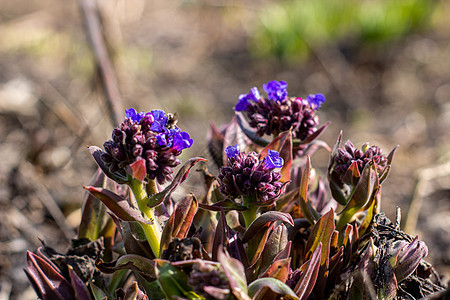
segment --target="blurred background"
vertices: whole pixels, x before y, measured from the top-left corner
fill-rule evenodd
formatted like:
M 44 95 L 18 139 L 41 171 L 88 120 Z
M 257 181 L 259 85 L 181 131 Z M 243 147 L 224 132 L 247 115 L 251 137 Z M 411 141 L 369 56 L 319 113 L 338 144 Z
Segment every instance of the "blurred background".
M 160 0 L 93 0 L 67 1 L 45 0 L 7 0 L 0 3 L 0 299 L 36 299 L 34 292 L 29 286 L 24 271 L 26 250 L 35 250 L 43 242 L 64 253 L 78 225 L 84 192 L 82 185 L 87 185 L 96 168 L 86 146 L 101 146 L 124 115 L 123 109 L 133 107 L 139 110 L 163 109 L 167 112 L 177 112 L 180 127 L 194 138 L 194 146 L 183 153 L 184 159 L 191 156 L 207 156 L 206 137 L 211 120 L 218 126 L 230 121 L 239 95 L 270 80 L 287 80 L 289 96 L 304 97 L 311 93 L 323 93 L 328 99 L 319 112 L 321 123 L 332 122 L 321 138 L 332 147 L 342 129 L 344 142 L 349 138 L 358 148 L 366 141 L 380 146 L 386 154 L 399 144 L 390 177 L 383 186 L 382 209 L 391 219 L 395 219 L 396 207 L 400 207 L 405 230 L 426 242 L 430 253 L 428 259 L 440 273 L 448 276 L 450 272 L 450 20 L 450 2 L 426 0 L 344 0 L 223 1 L 201 0 L 172 1 Z M 314 157 L 313 164 L 322 175 L 327 168 L 329 153 L 322 149 Z M 117 122 L 108 104 L 111 100 L 120 115 Z M 110 83 L 108 102 L 105 97 L 104 80 Z M 106 51 L 102 52 L 97 41 L 106 41 Z M 196 190 L 195 182 L 184 188 Z M 102 26 L 94 23 L 98 15 Z

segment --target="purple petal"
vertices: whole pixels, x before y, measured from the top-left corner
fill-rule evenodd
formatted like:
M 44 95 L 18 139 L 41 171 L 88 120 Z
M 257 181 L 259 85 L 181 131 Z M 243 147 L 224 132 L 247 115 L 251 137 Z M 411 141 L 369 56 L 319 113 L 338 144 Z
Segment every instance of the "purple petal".
M 317 110 L 325 101 L 326 100 L 324 95 L 320 93 L 316 94 L 310 94 L 306 99 L 312 108 Z
M 283 158 L 279 157 L 279 153 L 277 151 L 273 150 L 269 150 L 266 158 L 265 165 L 265 166 L 267 169 L 280 168 L 283 166 L 284 162 Z
M 137 122 L 138 122 L 144 117 L 145 113 L 146 112 L 142 112 L 138 113 L 137 112 L 134 108 L 129 108 L 131 109 L 125 110 L 125 112 L 126 118 L 130 118 L 132 121 Z
M 173 140 L 173 146 L 176 150 L 180 151 L 187 148 L 191 147 L 193 143 L 193 140 L 192 140 L 187 132 L 178 132 L 174 135 Z
M 230 158 L 234 158 L 235 159 L 239 154 L 240 156 L 240 148 L 238 144 L 237 143 L 234 147 L 232 146 L 228 146 L 225 150 L 226 155 Z

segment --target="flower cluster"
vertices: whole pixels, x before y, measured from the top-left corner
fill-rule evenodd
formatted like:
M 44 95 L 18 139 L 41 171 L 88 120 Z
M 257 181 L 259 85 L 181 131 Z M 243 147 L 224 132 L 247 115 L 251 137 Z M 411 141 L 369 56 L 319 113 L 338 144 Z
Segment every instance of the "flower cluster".
M 220 192 L 228 198 L 236 198 L 242 196 L 248 196 L 255 197 L 260 205 L 268 205 L 273 203 L 276 199 L 284 190 L 284 185 L 279 181 L 281 177 L 281 173 L 274 170 L 282 167 L 284 162 L 277 151 L 269 150 L 266 158 L 259 160 L 258 155 L 254 152 L 247 153 L 241 152 L 239 146 L 228 146 L 225 151 L 228 157 L 228 166 L 225 166 L 220 169 L 218 177 Z
M 305 99 L 294 97 L 288 97 L 287 87 L 287 83 L 283 81 L 270 81 L 262 86 L 267 95 L 267 98 L 263 98 L 256 87 L 253 87 L 248 94 L 243 94 L 239 96 L 239 100 L 235 107 L 235 111 L 245 111 L 251 127 L 255 128 L 256 132 L 259 136 L 268 135 L 277 135 L 281 132 L 288 130 L 292 128 L 294 139 L 304 140 L 315 132 L 319 123 L 319 119 L 315 111 L 324 103 L 325 97 L 321 94 L 310 95 Z
M 144 159 L 148 179 L 152 180 L 156 178 L 160 184 L 172 180 L 173 168 L 182 162 L 176 157 L 181 154 L 182 150 L 191 147 L 193 142 L 188 133 L 182 131 L 177 127 L 173 121 L 173 115 L 166 115 L 164 111 L 160 110 L 153 110 L 150 112 L 137 112 L 133 107 L 126 111 L 126 118 L 119 126 L 113 130 L 112 139 L 104 143 L 104 148 L 106 152 L 102 154 L 102 159 L 108 167 L 111 172 L 121 172 L 125 174 L 127 166 L 139 160 Z
M 334 171 L 338 176 L 342 182 L 342 183 L 351 185 L 355 183 L 355 178 L 349 175 L 351 171 L 349 170 L 351 165 L 355 163 L 357 167 L 360 174 L 363 170 L 369 162 L 373 161 L 375 164 L 376 170 L 378 174 L 382 173 L 386 167 L 388 161 L 386 156 L 382 154 L 382 150 L 377 146 L 369 146 L 369 142 L 363 145 L 361 150 L 356 148 L 351 141 L 347 141 L 344 146 L 338 149 L 336 154 L 333 159 L 334 161 Z
M 195 292 L 200 295 L 207 299 L 229 299 L 231 295 L 230 292 L 230 285 L 226 276 L 218 264 L 206 263 L 205 261 L 199 260 L 193 266 L 193 268 L 189 275 L 188 284 L 192 286 L 194 291 Z

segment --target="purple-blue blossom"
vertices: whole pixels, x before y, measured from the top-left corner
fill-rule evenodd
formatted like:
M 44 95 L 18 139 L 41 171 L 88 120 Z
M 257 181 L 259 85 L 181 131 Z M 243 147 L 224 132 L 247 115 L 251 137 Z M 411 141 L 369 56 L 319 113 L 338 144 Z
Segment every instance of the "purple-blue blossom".
M 273 150 L 269 150 L 267 155 L 265 163 L 265 167 L 268 169 L 280 168 L 283 166 L 284 162 L 283 158 L 279 157 L 279 153 L 277 151 Z
M 253 87 L 248 94 L 240 94 L 238 102 L 235 107 L 235 111 L 246 111 L 251 101 L 257 102 L 261 97 L 261 96 L 257 87 Z
M 150 114 L 154 117 L 154 121 L 152 124 L 150 129 L 153 131 L 160 132 L 162 132 L 167 124 L 167 116 L 166 116 L 164 111 L 160 110 L 153 110 L 150 112 L 146 114 Z
M 129 108 L 131 109 L 125 110 L 126 118 L 130 118 L 133 122 L 135 122 L 139 123 L 141 119 L 145 116 L 145 112 L 143 111 L 139 113 L 137 113 L 137 111 L 133 108 Z
M 280 81 L 272 80 L 263 85 L 263 88 L 267 94 L 269 100 L 280 101 L 284 100 L 287 96 L 288 95 L 287 90 L 287 83 L 284 81 Z
M 181 132 L 176 132 L 173 136 L 173 148 L 178 149 L 176 150 L 181 151 L 184 149 L 191 147 L 193 143 L 193 140 L 192 140 L 187 132 L 183 132 L 179 131 Z
M 228 146 L 225 150 L 226 155 L 230 158 L 235 158 L 240 155 L 240 148 L 238 144 L 237 143 L 234 147 L 232 146 Z
M 316 110 L 320 108 L 320 107 L 325 101 L 326 100 L 324 95 L 320 93 L 316 93 L 318 94 L 310 94 L 306 99 L 309 104 L 312 108 Z

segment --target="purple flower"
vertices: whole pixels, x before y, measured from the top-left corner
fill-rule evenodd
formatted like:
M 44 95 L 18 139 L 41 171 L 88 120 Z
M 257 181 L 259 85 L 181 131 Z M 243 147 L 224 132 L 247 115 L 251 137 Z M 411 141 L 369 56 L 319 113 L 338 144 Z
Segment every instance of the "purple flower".
M 176 150 L 181 151 L 184 149 L 191 147 L 193 143 L 193 140 L 192 140 L 187 132 L 177 132 L 173 137 L 173 148 L 178 149 Z
M 265 163 L 265 167 L 268 169 L 280 168 L 283 166 L 284 162 L 283 158 L 279 157 L 279 153 L 277 151 L 273 150 L 269 150 L 267 155 Z
M 166 116 L 164 111 L 160 110 L 153 110 L 149 113 L 146 114 L 150 114 L 154 117 L 154 121 L 152 124 L 150 129 L 153 131 L 160 132 L 162 132 L 167 124 L 167 116 Z
M 133 122 L 135 122 L 139 123 L 142 118 L 144 117 L 145 113 L 145 112 L 141 111 L 143 112 L 137 113 L 137 111 L 133 108 L 129 108 L 131 109 L 125 110 L 126 118 L 130 118 Z
M 226 155 L 230 158 L 232 158 L 236 159 L 237 156 L 240 155 L 240 148 L 238 144 L 237 143 L 234 147 L 232 146 L 228 146 L 225 150 Z
M 235 111 L 244 111 L 249 123 L 250 127 L 254 128 L 258 136 L 269 135 L 277 136 L 280 133 L 292 129 L 293 138 L 301 141 L 305 140 L 316 132 L 319 121 L 316 111 L 325 100 L 325 97 L 321 94 L 310 95 L 307 99 L 303 100 L 302 98 L 294 97 L 288 97 L 287 89 L 287 83 L 283 81 L 278 81 L 272 80 L 262 86 L 267 93 L 267 97 L 261 97 L 256 87 L 252 88 L 249 94 L 240 95 L 239 100 L 235 107 Z
M 235 111 L 246 111 L 251 101 L 257 102 L 261 97 L 261 96 L 258 89 L 255 87 L 254 87 L 250 90 L 249 94 L 242 94 L 239 96 L 239 100 L 235 107 Z
M 192 146 L 193 142 L 188 133 L 182 131 L 174 125 L 169 125 L 167 121 L 167 117 L 163 110 L 156 110 L 146 113 L 142 112 L 138 114 L 135 109 L 131 108 L 126 111 L 126 118 L 122 124 L 113 130 L 112 139 L 104 143 L 104 147 L 105 151 L 101 158 L 112 173 L 118 172 L 127 177 L 127 166 L 141 159 L 145 160 L 146 164 L 147 178 L 151 180 L 157 179 L 160 184 L 172 180 L 173 168 L 182 162 L 177 158 L 181 153 L 181 151 Z
M 286 98 L 288 94 L 286 88 L 287 90 L 287 83 L 284 81 L 279 81 L 273 80 L 263 85 L 263 88 L 267 94 L 269 100 L 280 101 L 281 101 Z
M 234 199 L 243 196 L 250 196 L 255 198 L 258 205 L 269 205 L 275 202 L 278 197 L 285 191 L 285 184 L 279 181 L 281 178 L 281 173 L 273 170 L 275 169 L 270 167 L 273 165 L 279 166 L 279 160 L 278 153 L 274 151 L 277 154 L 269 153 L 268 158 L 278 162 L 274 163 L 269 162 L 270 169 L 266 165 L 267 159 L 258 160 L 258 156 L 255 152 L 245 153 L 246 152 L 239 153 L 238 147 L 227 147 L 226 153 L 228 156 L 228 165 L 221 168 L 218 175 L 219 189 L 222 194 L 228 198 Z
M 319 93 L 315 94 L 310 94 L 306 99 L 306 100 L 312 108 L 316 110 L 320 108 L 320 107 L 325 101 L 325 97 L 323 94 Z

